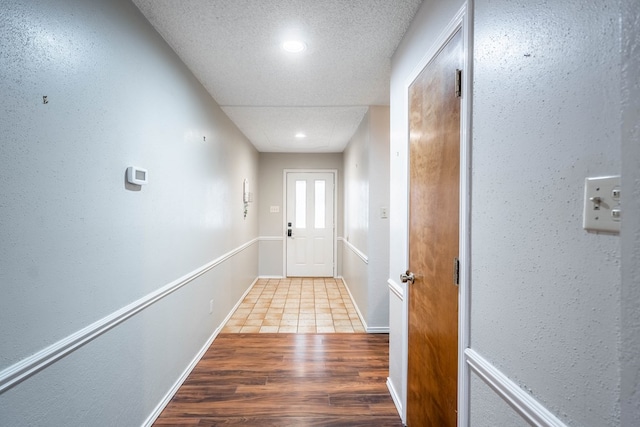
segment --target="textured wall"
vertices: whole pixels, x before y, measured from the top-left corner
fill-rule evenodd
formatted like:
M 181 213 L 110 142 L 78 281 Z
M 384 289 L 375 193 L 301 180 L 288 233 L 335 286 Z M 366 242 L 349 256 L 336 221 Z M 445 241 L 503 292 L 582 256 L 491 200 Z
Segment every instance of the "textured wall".
M 619 20 L 621 15 L 628 35 L 626 83 L 630 94 L 637 94 L 637 2 L 622 1 L 628 11 L 620 13 L 619 4 L 601 1 L 542 2 L 475 0 L 475 12 L 472 189 L 472 347 L 569 425 L 619 425 L 620 349 L 620 237 L 585 232 L 581 226 L 584 177 L 615 174 L 621 171 Z M 391 89 L 391 228 L 390 276 L 393 281 L 406 267 L 406 92 L 407 78 L 461 4 L 425 0 L 393 58 Z M 637 416 L 637 356 L 638 340 L 637 287 L 630 285 L 624 303 L 623 367 L 630 375 L 622 384 L 629 417 Z M 489 425 L 514 425 L 514 412 L 474 377 L 471 392 L 471 421 L 492 420 Z M 637 188 L 637 103 L 626 109 L 627 142 L 623 142 L 623 184 Z M 625 283 L 638 283 L 638 224 L 626 222 L 630 235 L 622 234 Z M 392 335 L 390 383 L 401 395 L 406 383 L 397 360 L 406 361 L 405 342 Z M 406 330 L 406 301 L 392 300 L 390 316 L 391 334 Z M 632 213 L 639 207 L 632 201 Z
M 620 174 L 620 146 L 619 9 L 607 1 L 528 2 L 479 0 L 475 2 L 472 221 L 472 300 L 471 335 L 472 347 L 569 425 L 612 426 L 619 424 L 620 242 L 619 236 L 591 234 L 581 229 L 584 177 Z M 489 402 L 481 403 L 482 396 L 471 395 L 472 407 L 495 416 L 497 409 Z
M 517 412 L 513 411 L 506 401 L 496 394 L 494 390 L 490 388 L 484 380 L 472 373 L 470 379 L 470 385 L 471 395 L 475 397 L 471 402 L 469 410 L 470 416 L 470 421 L 469 426 L 476 427 L 494 427 L 498 426 L 513 427 L 528 427 L 531 425 L 523 419 Z M 485 410 L 490 407 L 490 411 Z
M 0 370 L 8 367 L 257 237 L 257 216 L 251 215 L 245 220 L 242 215 L 242 178 L 257 181 L 258 153 L 223 114 L 219 107 L 128 0 L 81 1 L 7 0 L 0 9 L 0 169 L 0 343 Z M 146 418 L 257 275 L 257 244 L 0 396 L 0 425 L 137 425 Z M 149 184 L 139 189 L 125 185 L 125 169 L 132 164 L 149 169 Z M 214 312 L 209 314 L 209 299 L 214 299 Z

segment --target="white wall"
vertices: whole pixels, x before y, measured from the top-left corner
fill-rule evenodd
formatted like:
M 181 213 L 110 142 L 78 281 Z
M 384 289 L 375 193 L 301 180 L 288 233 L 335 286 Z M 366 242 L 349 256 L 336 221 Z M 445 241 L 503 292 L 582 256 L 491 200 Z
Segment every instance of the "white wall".
M 386 281 L 388 277 L 389 219 L 380 217 L 380 208 L 389 208 L 389 108 L 385 106 L 371 106 L 344 152 L 345 223 L 342 244 L 342 275 L 352 295 L 369 332 L 387 332 L 388 326 L 389 300 Z
M 620 19 L 623 14 L 618 5 L 603 1 L 532 2 L 475 0 L 474 28 L 471 254 L 471 347 L 492 366 L 567 425 L 620 426 L 620 399 L 628 411 L 629 421 L 638 413 L 636 376 L 621 383 L 620 369 L 637 375 L 638 326 L 637 303 L 638 263 L 638 221 L 623 224 L 622 244 L 619 236 L 588 233 L 582 229 L 582 205 L 584 177 L 623 173 L 623 192 L 637 194 L 624 218 L 637 212 L 638 154 L 637 100 L 627 107 L 621 136 Z M 425 1 L 393 59 L 391 94 L 391 161 L 392 213 L 390 268 L 391 285 L 401 296 L 391 303 L 390 383 L 404 405 L 405 376 L 406 289 L 393 282 L 406 267 L 406 220 L 407 146 L 405 90 L 407 77 L 460 5 L 444 1 Z M 471 425 L 515 425 L 519 416 L 474 374 L 471 383 Z M 630 44 L 626 53 L 628 99 L 637 99 L 638 88 L 637 45 L 637 5 L 628 5 L 635 12 L 625 21 Z M 623 320 L 627 316 L 621 337 L 621 282 L 631 302 L 622 305 Z
M 256 182 L 259 155 L 130 2 L 123 0 L 86 1 L 4 0 L 0 13 L 0 91 L 3 95 L 0 107 L 0 288 L 0 385 L 4 384 L 22 361 L 50 346 L 59 349 L 65 339 L 80 331 L 85 333 L 126 307 L 137 306 L 141 311 L 37 373 L 0 393 L 0 425 L 141 425 L 220 324 L 257 275 L 257 215 L 242 218 L 242 178 Z M 142 307 L 149 296 L 230 252 L 234 256 L 147 308 Z M 149 184 L 139 189 L 125 185 L 125 169 L 132 164 L 149 169 Z M 209 315 L 209 299 L 214 299 L 214 312 Z
M 284 212 L 283 175 L 285 169 L 334 169 L 338 171 L 336 187 L 337 191 L 337 207 L 336 230 L 338 237 L 342 231 L 342 211 L 343 199 L 341 182 L 342 178 L 342 153 L 315 153 L 311 154 L 275 153 L 259 153 L 259 176 L 258 185 L 262 191 L 256 204 L 259 221 L 259 233 L 261 237 L 259 255 L 260 261 L 259 272 L 260 276 L 283 277 Z M 279 213 L 270 212 L 270 206 L 279 206 Z M 335 261 L 340 262 L 338 256 Z
M 585 177 L 620 174 L 620 146 L 619 9 L 604 1 L 567 1 L 539 5 L 526 1 L 475 1 L 473 150 L 472 181 L 472 285 L 471 342 L 474 349 L 568 425 L 612 426 L 619 424 L 620 237 L 590 233 L 582 229 L 582 212 Z M 482 405 L 472 393 L 472 410 L 496 415 L 494 405 Z
M 526 421 L 516 412 L 511 409 L 506 401 L 499 396 L 487 383 L 474 374 L 470 378 L 470 390 L 474 398 L 471 402 L 470 417 L 469 426 L 484 426 L 527 427 L 532 426 Z M 476 410 L 476 405 L 480 405 L 484 407 L 491 407 L 494 411 L 486 411 Z
M 369 227 L 369 177 L 370 163 L 368 152 L 371 129 L 370 128 L 371 114 L 368 110 L 344 152 L 344 193 L 345 197 L 344 218 L 344 235 L 342 241 L 342 275 L 366 328 L 368 324 L 367 320 L 370 314 L 368 293 L 369 273 L 368 269 Z
M 390 221 L 388 216 L 390 184 L 389 177 L 389 158 L 390 136 L 389 120 L 390 110 L 388 106 L 373 106 L 369 108 L 371 132 L 368 151 L 370 164 L 369 177 L 369 244 L 367 252 L 369 257 L 369 303 L 370 315 L 368 322 L 370 329 L 379 328 L 383 331 L 387 331 L 389 323 L 389 297 L 387 281 L 389 274 L 388 262 L 389 256 L 389 233 Z M 387 209 L 387 218 L 383 218 L 380 211 L 381 207 Z

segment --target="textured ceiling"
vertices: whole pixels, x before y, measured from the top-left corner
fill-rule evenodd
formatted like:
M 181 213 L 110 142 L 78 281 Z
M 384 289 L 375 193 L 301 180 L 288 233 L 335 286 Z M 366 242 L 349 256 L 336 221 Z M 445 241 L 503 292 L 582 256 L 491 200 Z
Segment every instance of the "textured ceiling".
M 369 105 L 389 105 L 390 58 L 423 0 L 133 0 L 145 16 L 191 70 L 228 115 L 259 150 L 265 152 L 341 152 L 355 131 Z M 283 41 L 295 37 L 305 40 L 308 49 L 297 55 L 284 52 L 280 47 Z M 304 132 L 308 137 L 300 140 L 293 136 L 298 132 Z

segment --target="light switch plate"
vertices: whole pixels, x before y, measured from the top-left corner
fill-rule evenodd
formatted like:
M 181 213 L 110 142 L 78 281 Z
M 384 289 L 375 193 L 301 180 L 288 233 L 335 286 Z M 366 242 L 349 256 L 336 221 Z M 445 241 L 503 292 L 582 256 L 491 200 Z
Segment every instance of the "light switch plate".
M 620 176 L 609 176 L 603 177 L 586 178 L 585 182 L 583 228 L 592 231 L 601 231 L 613 233 L 619 233 L 620 229 L 621 210 L 620 209 Z
M 270 213 L 279 213 L 280 211 L 280 207 L 278 206 L 270 206 Z

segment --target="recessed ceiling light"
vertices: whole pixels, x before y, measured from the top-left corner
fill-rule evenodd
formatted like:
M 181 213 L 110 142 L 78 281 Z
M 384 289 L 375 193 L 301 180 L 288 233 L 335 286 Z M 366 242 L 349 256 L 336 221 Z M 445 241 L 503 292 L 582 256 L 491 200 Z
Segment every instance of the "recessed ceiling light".
M 287 40 L 289 41 L 285 41 L 282 45 L 282 48 L 286 51 L 292 53 L 299 53 L 305 50 L 307 46 L 304 42 L 297 40 Z
M 304 132 L 299 132 L 297 133 L 296 133 L 295 137 L 299 139 L 301 139 L 306 138 L 306 134 L 302 133 Z

